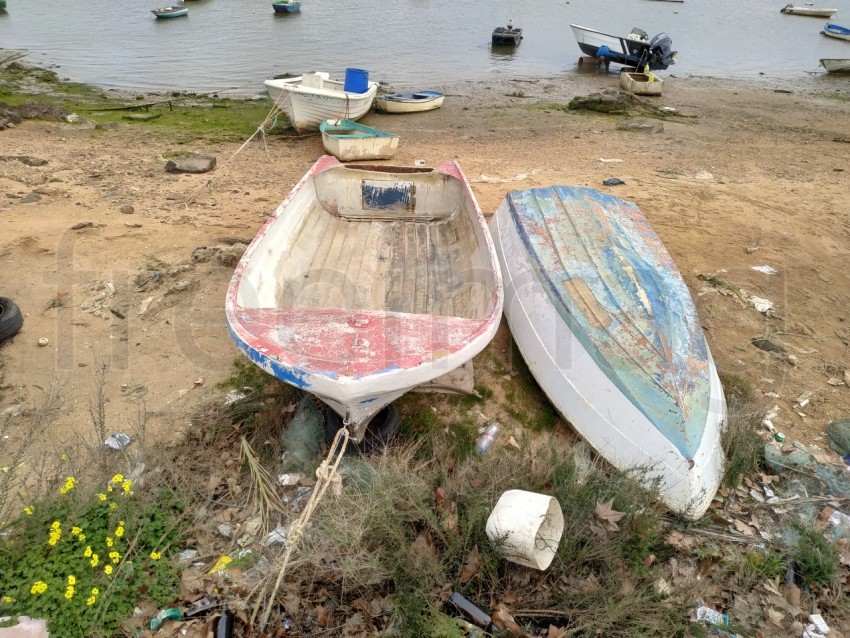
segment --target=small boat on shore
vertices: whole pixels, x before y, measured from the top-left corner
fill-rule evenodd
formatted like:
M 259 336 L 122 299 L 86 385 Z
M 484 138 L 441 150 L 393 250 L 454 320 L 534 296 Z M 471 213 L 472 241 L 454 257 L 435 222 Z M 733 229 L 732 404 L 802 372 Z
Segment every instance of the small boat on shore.
M 395 155 L 399 140 L 398 135 L 367 126 L 347 119 L 338 119 L 334 120 L 324 120 L 320 125 L 324 149 L 330 154 L 342 161 L 373 160 L 389 159 Z
M 375 101 L 376 110 L 387 113 L 410 113 L 427 111 L 437 109 L 443 104 L 444 96 L 442 92 L 427 90 L 412 92 L 403 92 L 376 96 Z
M 352 82 L 347 74 L 346 81 L 332 80 L 327 72 L 314 72 L 291 78 L 266 80 L 264 84 L 270 96 L 281 110 L 286 114 L 292 126 L 299 132 L 318 129 L 322 121 L 328 119 L 341 119 L 358 120 L 370 110 L 379 86 L 377 82 L 369 82 L 367 78 L 360 76 L 357 82 Z
M 513 27 L 511 23 L 508 23 L 507 27 L 496 27 L 491 34 L 491 44 L 499 46 L 515 46 L 519 44 L 522 39 L 522 28 Z
M 372 417 L 407 391 L 465 365 L 490 342 L 500 323 L 503 301 L 502 278 L 484 218 L 460 166 L 452 160 L 434 168 L 346 165 L 330 156 L 322 156 L 306 173 L 251 242 L 235 269 L 225 300 L 226 321 L 233 341 L 256 364 L 279 379 L 315 395 L 347 422 L 355 440 L 361 440 Z
M 634 470 L 650 484 L 658 483 L 661 498 L 669 508 L 691 518 L 699 518 L 709 506 L 722 477 L 724 464 L 720 433 L 727 412 L 722 388 L 689 290 L 657 235 L 635 205 L 592 189 L 560 186 L 509 192 L 489 224 L 504 277 L 506 317 L 514 339 L 531 372 L 558 412 L 611 464 L 624 471 Z
M 845 59 L 820 59 L 820 65 L 829 73 L 850 73 L 850 58 Z
M 804 6 L 796 6 L 790 3 L 783 7 L 780 11 L 785 14 L 792 15 L 829 18 L 839 10 L 836 8 L 817 8 L 808 4 Z
M 840 25 L 832 23 L 825 23 L 822 33 L 827 36 L 847 41 L 850 41 L 850 28 L 844 27 Z
M 575 24 L 569 24 L 582 53 L 598 60 L 603 59 L 607 63 L 611 62 L 642 69 L 647 65 L 653 70 L 663 70 L 675 62 L 676 51 L 672 51 L 672 39 L 665 33 L 660 33 L 650 39 L 645 31 L 634 27 L 627 36 L 615 36 Z
M 299 13 L 301 9 L 301 3 L 288 0 L 278 0 L 272 3 L 272 5 L 275 13 Z
M 166 7 L 152 10 L 152 12 L 157 19 L 167 19 L 188 16 L 188 8 L 178 5 L 174 6 Z

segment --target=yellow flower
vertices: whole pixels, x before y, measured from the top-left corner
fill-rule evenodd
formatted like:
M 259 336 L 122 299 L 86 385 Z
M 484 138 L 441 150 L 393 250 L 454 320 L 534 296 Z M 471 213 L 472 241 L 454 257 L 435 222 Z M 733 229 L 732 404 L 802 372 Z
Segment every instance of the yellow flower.
M 109 575 L 113 572 L 113 568 L 112 565 L 106 565 L 104 568 L 104 572 L 108 575 Z
M 119 484 L 123 482 L 124 478 L 123 474 L 118 473 L 111 479 L 111 483 L 115 484 Z
M 74 585 L 76 584 L 76 580 L 75 576 L 71 575 L 67 575 L 67 584 L 70 585 Z
M 9 603 L 13 602 L 13 599 L 9 596 L 4 596 L 3 598 L 3 602 L 5 603 Z
M 107 495 L 104 493 L 99 493 L 98 492 L 97 497 L 100 501 L 106 501 L 107 499 Z
M 88 558 L 92 556 L 92 550 L 90 546 L 87 546 L 84 552 L 84 557 Z
M 132 481 L 128 480 L 124 480 L 122 484 L 122 488 L 124 492 L 128 494 L 132 494 L 131 489 L 132 485 Z
M 97 567 L 97 566 L 99 562 L 99 558 L 97 554 L 92 554 L 91 560 L 90 563 L 92 567 Z
M 71 530 L 71 534 L 76 537 L 77 537 L 82 533 L 82 529 L 78 526 L 74 526 Z
M 112 562 L 117 564 L 120 560 L 120 553 L 116 551 L 113 551 L 109 553 L 109 557 L 112 561 Z
M 65 592 L 64 597 L 69 600 L 73 598 L 75 591 L 75 587 L 74 589 L 73 585 L 68 585 Z
M 52 530 L 48 540 L 48 545 L 55 546 L 61 537 L 61 532 L 58 530 Z
M 113 492 L 113 488 L 111 485 L 107 487 L 107 491 L 109 492 Z
M 112 510 L 116 509 L 117 507 L 117 503 L 113 502 L 109 504 L 109 509 Z
M 96 602 L 96 598 L 95 596 L 91 596 L 87 599 L 86 604 L 89 606 L 93 606 Z
M 119 524 L 115 531 L 115 536 L 119 538 L 123 536 L 124 532 L 124 528 L 123 526 Z
M 31 586 L 30 593 L 33 595 L 38 595 L 43 593 L 47 588 L 47 584 L 42 581 L 37 581 Z
M 54 530 L 58 530 L 61 528 L 61 524 L 60 521 L 56 520 L 51 525 L 51 529 Z
M 61 462 L 65 462 L 69 461 L 69 458 L 67 454 L 63 453 L 60 457 Z
M 32 515 L 34 511 L 33 507 L 31 506 L 26 506 L 24 509 L 24 513 L 27 515 Z
M 98 588 L 97 587 L 93 587 L 91 591 L 91 595 L 94 596 L 98 596 L 99 594 L 100 593 Z
M 81 534 L 77 537 L 80 542 L 84 542 L 86 540 L 86 536 L 85 534 Z
M 64 486 L 59 490 L 60 494 L 65 494 L 71 491 L 75 488 L 76 484 L 76 479 L 70 475 L 66 480 Z
M 113 546 L 114 542 L 112 538 L 111 537 L 107 537 L 105 540 L 106 545 L 111 548 Z
M 160 559 L 161 558 L 161 554 L 159 552 L 153 551 L 150 554 L 150 558 L 155 561 Z

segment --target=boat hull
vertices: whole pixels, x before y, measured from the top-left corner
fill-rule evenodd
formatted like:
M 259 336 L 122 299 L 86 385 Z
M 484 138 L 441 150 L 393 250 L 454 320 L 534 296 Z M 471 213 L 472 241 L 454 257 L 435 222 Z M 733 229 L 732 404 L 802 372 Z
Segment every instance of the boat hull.
M 395 155 L 398 146 L 399 136 L 344 119 L 342 120 L 325 120 L 320 126 L 324 149 L 330 154 L 342 161 L 375 160 L 389 159 Z
M 610 52 L 606 57 L 609 61 L 630 66 L 639 66 L 640 62 L 648 56 L 649 41 L 632 40 L 628 38 L 607 34 L 591 29 L 577 25 L 571 24 L 571 28 L 581 51 L 587 55 L 597 58 L 599 49 L 604 46 Z
M 234 342 L 252 361 L 271 374 L 318 397 L 349 422 L 354 439 L 361 439 L 370 419 L 391 402 L 414 387 L 453 371 L 470 360 L 490 342 L 498 327 L 502 309 L 502 283 L 489 232 L 466 179 L 456 162 L 447 162 L 436 169 L 346 166 L 325 155 L 307 172 L 252 241 L 235 270 L 225 301 L 227 325 Z
M 836 24 L 827 23 L 824 27 L 823 34 L 830 37 L 847 41 L 850 41 L 850 29 L 844 27 Z
M 558 253 L 558 242 L 563 255 L 580 255 L 603 239 L 598 233 L 618 211 L 609 207 L 602 218 L 581 221 L 564 213 L 565 207 L 545 223 L 523 214 L 520 202 L 509 193 L 489 224 L 503 273 L 505 292 L 505 315 L 516 343 L 529 369 L 558 412 L 606 459 L 620 470 L 639 470 L 638 476 L 657 486 L 665 505 L 689 518 L 699 518 L 707 509 L 722 477 L 723 461 L 720 433 L 726 410 L 722 389 L 714 364 L 699 328 L 689 293 L 665 251 L 659 261 L 665 264 L 663 279 L 668 285 L 658 292 L 641 289 L 632 292 L 646 304 L 648 296 L 678 292 L 688 295 L 679 308 L 693 317 L 687 327 L 672 313 L 659 317 L 657 327 L 675 346 L 688 350 L 687 365 L 693 367 L 680 374 L 698 375 L 702 382 L 696 394 L 679 395 L 689 410 L 702 403 L 704 416 L 686 426 L 693 436 L 685 442 L 670 436 L 671 427 L 659 427 L 657 416 L 666 411 L 664 397 L 653 392 L 651 376 L 645 388 L 624 381 L 640 373 L 641 369 L 629 369 L 632 356 L 652 371 L 651 355 L 638 349 L 645 337 L 632 335 L 625 338 L 634 340 L 623 361 L 600 359 L 600 353 L 616 351 L 618 345 L 598 329 L 609 319 L 612 333 L 618 326 L 639 327 L 646 318 L 642 310 L 629 311 L 631 294 L 621 295 L 618 303 L 615 289 L 610 299 L 593 295 L 595 274 L 591 272 L 581 279 L 542 255 Z M 598 276 L 614 286 L 634 275 L 629 268 L 620 271 L 613 259 L 611 272 Z M 649 256 L 664 248 L 655 236 L 649 243 Z M 558 294 L 578 302 L 559 306 L 551 300 Z M 538 242 L 549 242 L 549 253 L 529 249 Z M 572 229 L 584 226 L 590 234 L 568 238 Z M 550 189 L 538 189 L 537 199 L 552 197 Z M 622 256 L 624 247 L 604 249 Z M 661 378 L 665 375 L 662 367 L 653 371 Z M 644 234 L 652 231 L 638 223 Z M 633 221 L 637 209 L 628 211 Z M 574 321 L 581 314 L 588 321 Z M 646 340 L 651 343 L 654 335 L 648 333 Z M 626 218 L 624 226 L 634 225 Z
M 828 73 L 850 73 L 850 59 L 821 59 L 820 63 Z
M 798 7 L 787 5 L 781 9 L 781 13 L 789 15 L 794 15 L 812 17 L 829 18 L 839 10 L 836 8 L 820 8 Z
M 430 111 L 441 107 L 444 100 L 444 94 L 436 91 L 424 91 L 416 93 L 398 94 L 379 96 L 375 97 L 375 105 L 377 110 L 387 113 L 409 113 Z
M 276 13 L 299 13 L 301 9 L 300 3 L 283 4 L 279 4 L 273 3 L 272 6 Z
M 157 19 L 169 19 L 188 16 L 188 8 L 176 8 L 172 8 L 152 10 L 152 12 Z
M 369 82 L 366 93 L 356 93 L 343 90 L 344 83 L 330 79 L 326 73 L 315 73 L 288 79 L 264 81 L 266 88 L 270 96 L 287 116 L 292 126 L 299 132 L 317 130 L 324 119 L 343 119 L 356 120 L 364 116 L 372 106 L 378 87 L 377 82 Z
M 522 39 L 522 29 L 515 28 L 513 29 L 507 29 L 503 27 L 499 27 L 492 32 L 491 39 L 491 44 L 499 46 L 515 46 L 519 44 Z

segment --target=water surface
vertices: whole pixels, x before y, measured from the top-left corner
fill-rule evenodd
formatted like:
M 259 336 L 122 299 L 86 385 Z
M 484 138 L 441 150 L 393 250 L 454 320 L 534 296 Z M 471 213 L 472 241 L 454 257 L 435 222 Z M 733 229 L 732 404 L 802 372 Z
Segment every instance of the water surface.
M 169 3 L 148 0 L 9 0 L 9 11 L 0 17 L 0 48 L 29 50 L 28 63 L 57 66 L 61 76 L 102 87 L 144 91 L 169 90 L 247 94 L 262 92 L 262 81 L 279 73 L 322 69 L 341 76 L 347 66 L 367 69 L 371 78 L 398 87 L 424 88 L 497 77 L 549 77 L 574 72 L 580 52 L 568 24 L 572 23 L 623 36 L 636 26 L 653 35 L 662 31 L 670 34 L 679 59 L 666 73 L 752 79 L 807 79 L 824 74 L 817 61 L 824 57 L 850 57 L 849 43 L 820 35 L 825 19 L 781 15 L 782 0 L 686 0 L 682 3 L 645 0 L 502 0 L 472 2 L 453 0 L 303 0 L 301 14 L 274 14 L 269 0 L 188 0 L 189 17 L 157 21 L 149 10 Z M 524 29 L 524 40 L 515 50 L 491 49 L 489 42 L 492 29 L 509 21 Z M 839 13 L 831 19 L 840 24 L 842 12 L 850 16 L 850 0 L 838 0 Z

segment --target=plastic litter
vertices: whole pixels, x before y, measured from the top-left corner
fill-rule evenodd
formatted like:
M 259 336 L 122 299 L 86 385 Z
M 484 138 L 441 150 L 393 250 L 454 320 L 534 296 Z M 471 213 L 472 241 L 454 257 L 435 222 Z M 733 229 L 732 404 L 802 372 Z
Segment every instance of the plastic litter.
M 492 444 L 498 435 L 500 425 L 497 421 L 487 426 L 476 442 L 476 452 L 480 455 L 484 454 Z
M 192 603 L 186 610 L 183 615 L 186 619 L 198 617 L 204 615 L 211 610 L 219 606 L 219 600 L 206 596 Z
M 809 621 L 815 628 L 817 632 L 824 635 L 830 633 L 830 629 L 829 627 L 820 614 L 811 614 L 809 617 Z
M 150 622 L 150 630 L 158 630 L 166 620 L 182 620 L 182 614 L 180 610 L 176 608 L 166 608 L 157 613 L 157 614 Z
M 607 179 L 602 182 L 604 186 L 610 186 L 623 185 L 627 183 L 619 178 L 613 177 Z
M 452 592 L 449 597 L 448 600 L 456 609 L 470 619 L 476 625 L 486 630 L 491 625 L 492 621 L 491 616 L 479 608 L 470 601 L 460 594 L 456 592 Z
M 221 615 L 217 620 L 215 624 L 214 634 L 214 638 L 232 638 L 234 625 L 234 617 L 233 613 L 226 609 L 224 609 Z
M 702 605 L 696 609 L 696 619 L 711 625 L 719 626 L 728 625 L 730 621 L 730 617 L 729 616 L 709 607 Z
M 497 545 L 501 554 L 508 560 L 518 564 L 540 570 L 547 569 L 555 556 L 564 529 L 564 517 L 559 503 L 553 496 L 515 489 L 503 492 L 486 522 L 486 533 L 491 542 Z
M 128 435 L 119 432 L 111 435 L 103 441 L 103 446 L 113 450 L 118 451 L 125 449 L 132 441 Z

